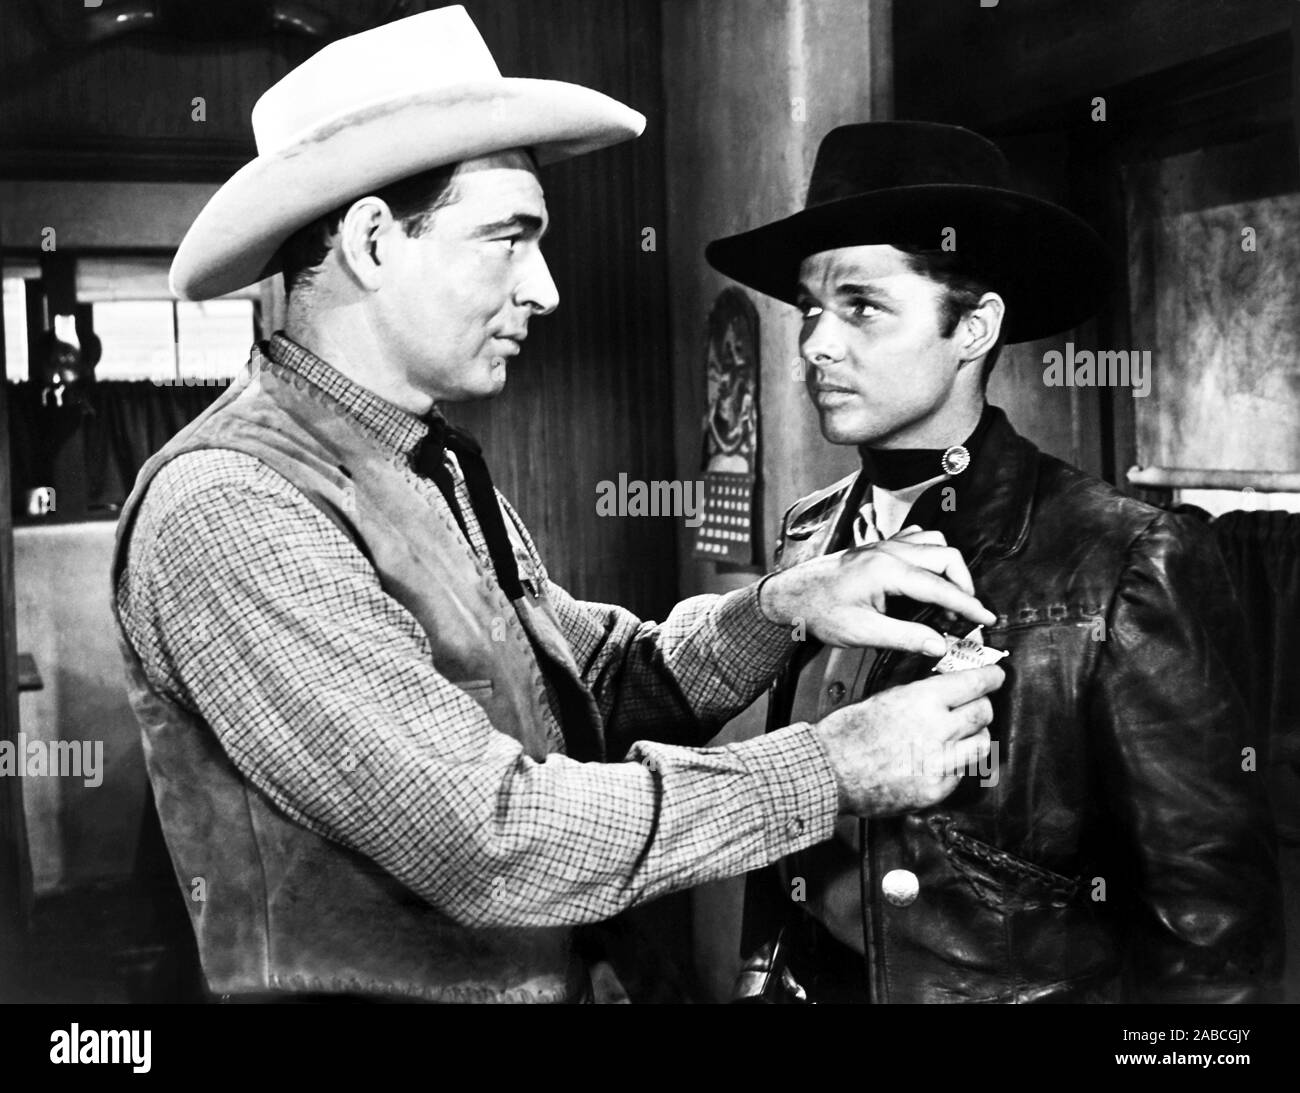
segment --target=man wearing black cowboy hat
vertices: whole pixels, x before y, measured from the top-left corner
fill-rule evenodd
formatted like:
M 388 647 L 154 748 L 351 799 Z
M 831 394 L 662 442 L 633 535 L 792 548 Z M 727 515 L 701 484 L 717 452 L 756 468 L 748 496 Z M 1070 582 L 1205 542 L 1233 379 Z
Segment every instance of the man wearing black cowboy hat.
M 807 389 L 829 442 L 859 446 L 863 470 L 799 501 L 785 514 L 778 545 L 778 567 L 892 535 L 907 524 L 942 533 L 968 559 L 980 599 L 999 615 L 995 625 L 969 633 L 952 626 L 947 657 L 809 647 L 785 671 L 772 692 L 772 725 L 822 716 L 841 705 L 930 674 L 1003 659 L 1008 682 L 994 698 L 993 755 L 941 803 L 892 818 L 841 821 L 833 839 L 749 879 L 740 998 L 783 1001 L 1002 1002 L 1125 1000 L 1244 1001 L 1266 998 L 1277 976 L 1279 895 L 1270 818 L 1249 749 L 1256 744 L 1237 683 L 1243 646 L 1239 609 L 1209 535 L 1193 523 L 1136 501 L 1033 447 L 983 395 L 1001 344 L 1037 339 L 1068 329 L 1096 310 L 1107 281 L 1108 255 L 1092 230 L 1070 212 L 1011 189 L 1007 164 L 996 146 L 968 130 L 938 124 L 884 123 L 836 128 L 821 144 L 803 212 L 710 245 L 707 258 L 718 271 L 800 308 Z M 939 611 L 898 600 L 892 613 L 942 626 Z

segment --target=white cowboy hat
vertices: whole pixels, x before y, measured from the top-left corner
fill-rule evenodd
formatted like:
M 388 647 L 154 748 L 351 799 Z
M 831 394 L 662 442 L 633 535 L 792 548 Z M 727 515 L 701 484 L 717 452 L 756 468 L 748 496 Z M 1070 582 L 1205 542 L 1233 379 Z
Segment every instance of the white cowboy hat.
M 278 249 L 292 233 L 328 211 L 387 184 L 444 165 L 514 148 L 531 148 L 541 164 L 589 152 L 640 135 L 645 116 L 596 91 L 565 82 L 503 77 L 465 8 L 454 6 L 417 14 L 329 44 L 262 94 L 251 114 L 258 155 L 220 188 L 192 224 L 171 264 L 171 289 L 180 299 L 205 300 L 239 289 L 278 271 Z

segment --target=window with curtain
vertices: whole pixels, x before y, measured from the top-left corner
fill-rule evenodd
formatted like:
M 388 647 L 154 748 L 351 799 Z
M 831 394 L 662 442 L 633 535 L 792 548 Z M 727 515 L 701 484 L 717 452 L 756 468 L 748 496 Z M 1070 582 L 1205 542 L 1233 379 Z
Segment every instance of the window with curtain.
M 75 392 L 56 394 L 48 387 L 43 332 L 49 325 L 36 266 L 6 261 L 2 280 L 15 522 L 60 522 L 115 517 L 146 460 L 217 398 L 245 366 L 251 344 L 258 335 L 258 288 L 203 304 L 173 301 L 166 285 L 167 258 L 81 258 L 78 264 L 76 329 L 84 346 L 92 332 L 102 348 L 93 383 L 80 384 Z

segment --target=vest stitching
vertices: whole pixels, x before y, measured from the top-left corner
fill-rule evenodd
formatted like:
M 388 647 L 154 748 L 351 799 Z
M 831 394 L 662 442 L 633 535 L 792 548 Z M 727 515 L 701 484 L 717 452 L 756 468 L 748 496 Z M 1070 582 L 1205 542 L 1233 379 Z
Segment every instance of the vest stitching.
M 272 935 L 269 906 L 269 882 L 266 871 L 264 855 L 261 848 L 259 836 L 254 822 L 249 795 L 250 781 L 246 778 L 242 778 L 242 797 L 249 826 L 250 835 L 257 858 L 257 863 L 262 885 L 262 915 L 264 932 L 262 980 L 269 982 L 273 963 L 270 952 Z

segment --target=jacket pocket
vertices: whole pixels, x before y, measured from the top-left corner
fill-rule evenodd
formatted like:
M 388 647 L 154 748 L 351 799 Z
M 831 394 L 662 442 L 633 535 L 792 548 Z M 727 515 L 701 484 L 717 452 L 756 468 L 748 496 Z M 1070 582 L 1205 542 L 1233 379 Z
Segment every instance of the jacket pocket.
M 928 823 L 943 848 L 949 864 L 976 892 L 983 902 L 1007 910 L 1024 910 L 1042 907 L 1063 907 L 1075 902 L 1085 884 L 1082 877 L 1068 877 L 1005 851 L 957 829 L 952 820 L 942 816 L 929 817 Z

